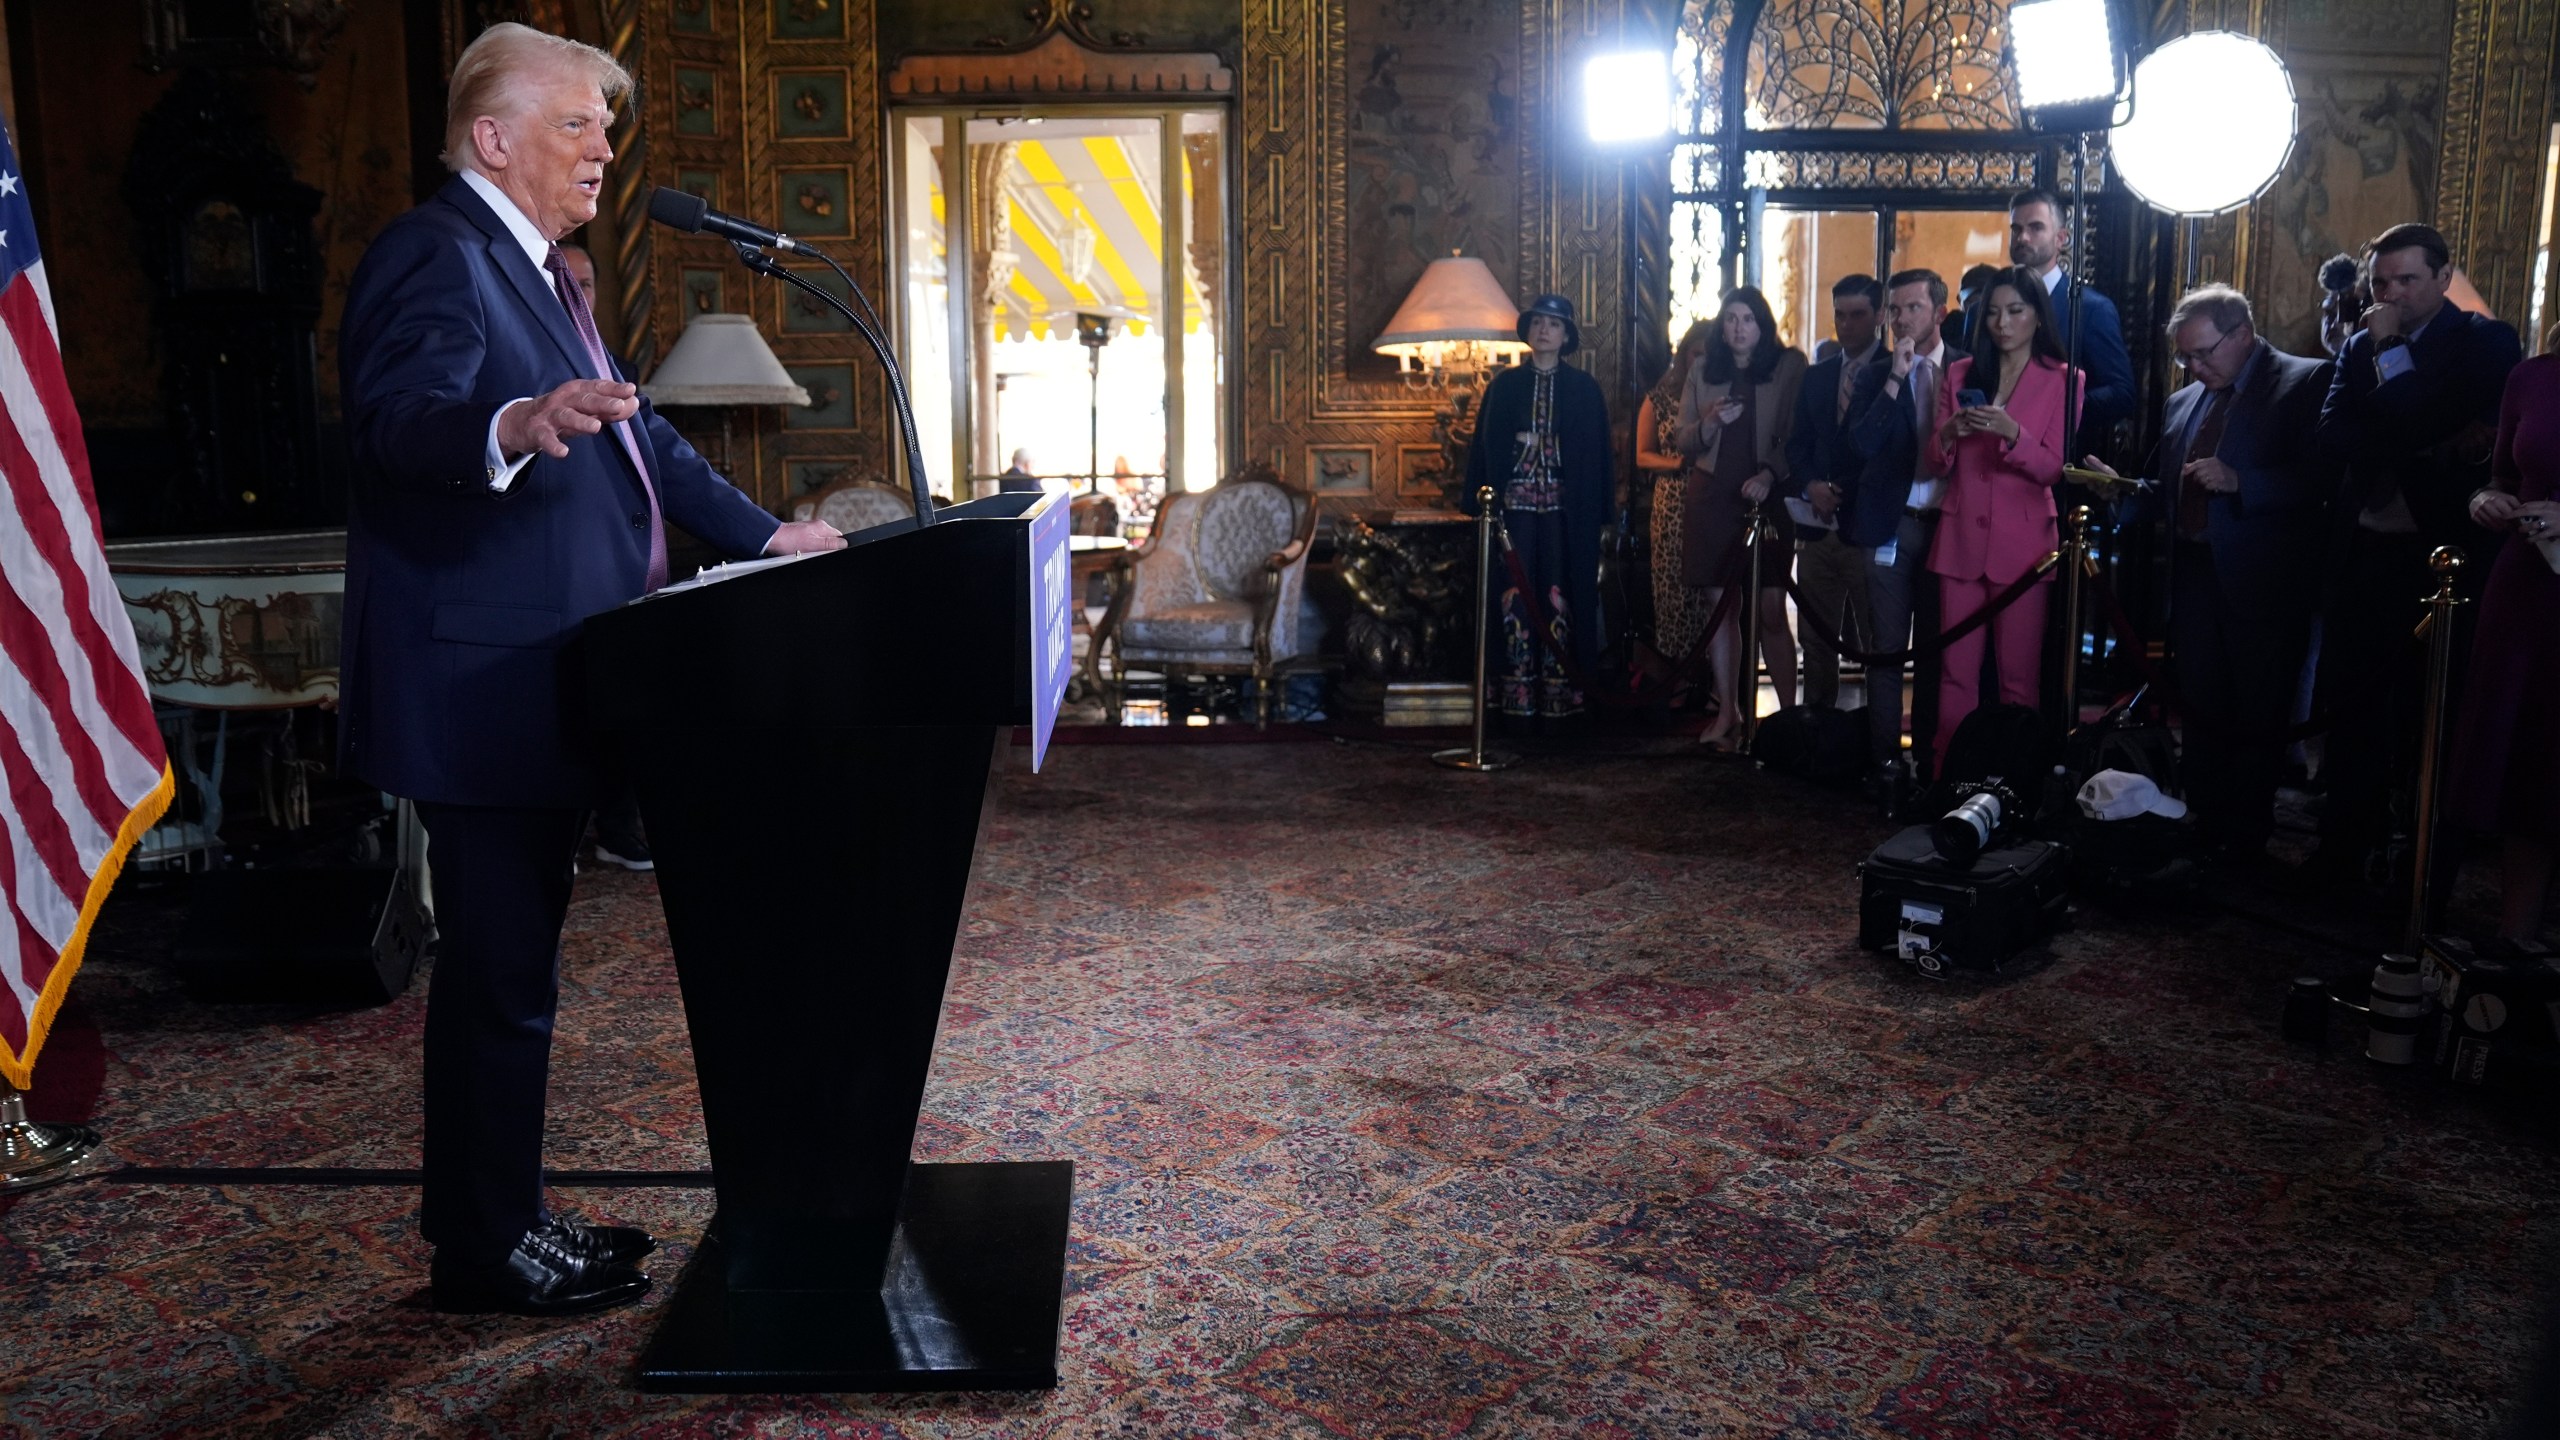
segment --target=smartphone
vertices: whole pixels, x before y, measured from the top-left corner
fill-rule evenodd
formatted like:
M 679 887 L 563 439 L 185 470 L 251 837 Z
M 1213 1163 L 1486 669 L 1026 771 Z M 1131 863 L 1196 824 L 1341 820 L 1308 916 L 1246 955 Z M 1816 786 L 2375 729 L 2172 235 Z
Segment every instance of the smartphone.
M 1986 407 L 1990 402 L 1988 396 L 1979 389 L 1968 388 L 1960 391 L 1956 398 L 1957 409 Z

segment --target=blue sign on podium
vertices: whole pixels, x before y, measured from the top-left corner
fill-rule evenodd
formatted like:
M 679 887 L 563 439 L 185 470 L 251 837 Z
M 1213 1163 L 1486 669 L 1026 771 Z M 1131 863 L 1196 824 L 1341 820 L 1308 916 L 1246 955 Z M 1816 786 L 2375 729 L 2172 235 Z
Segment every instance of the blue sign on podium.
M 1035 772 L 1042 765 L 1073 667 L 1071 606 L 1076 603 L 1068 542 L 1070 509 L 1061 496 L 1032 515 L 1027 528 L 1030 583 L 1029 589 L 1032 680 L 1032 755 Z

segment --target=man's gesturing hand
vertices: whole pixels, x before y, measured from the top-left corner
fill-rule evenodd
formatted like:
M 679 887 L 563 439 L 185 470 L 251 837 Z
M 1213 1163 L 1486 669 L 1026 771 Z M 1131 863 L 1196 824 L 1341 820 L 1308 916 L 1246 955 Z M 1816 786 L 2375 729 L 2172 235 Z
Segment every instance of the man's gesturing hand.
M 636 386 L 623 382 L 582 379 L 565 383 L 544 395 L 511 405 L 499 418 L 496 437 L 505 453 L 511 456 L 539 451 L 558 459 L 569 456 L 568 437 L 597 434 L 608 424 L 633 419 L 638 410 Z

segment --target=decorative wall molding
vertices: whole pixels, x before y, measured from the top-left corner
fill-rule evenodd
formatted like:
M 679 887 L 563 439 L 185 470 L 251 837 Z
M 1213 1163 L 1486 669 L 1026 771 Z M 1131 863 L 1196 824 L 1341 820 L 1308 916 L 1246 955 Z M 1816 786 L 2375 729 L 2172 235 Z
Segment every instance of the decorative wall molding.
M 1154 52 L 1132 49 L 1098 50 L 1080 42 L 1064 29 L 1056 29 L 1031 47 L 1014 51 L 915 55 L 902 60 L 887 76 L 887 94 L 900 99 L 961 96 L 1160 95 L 1225 96 L 1235 89 L 1235 74 L 1216 54 L 1201 52 Z
M 2522 328 L 2528 315 L 2540 218 L 2539 199 L 2550 133 L 2555 28 L 2560 28 L 2560 0 L 2455 0 L 2446 76 L 2444 158 L 2436 191 L 2436 226 L 2445 233 L 2456 258 L 2493 312 Z M 2538 337 L 2526 336 L 2528 354 L 2537 347 Z

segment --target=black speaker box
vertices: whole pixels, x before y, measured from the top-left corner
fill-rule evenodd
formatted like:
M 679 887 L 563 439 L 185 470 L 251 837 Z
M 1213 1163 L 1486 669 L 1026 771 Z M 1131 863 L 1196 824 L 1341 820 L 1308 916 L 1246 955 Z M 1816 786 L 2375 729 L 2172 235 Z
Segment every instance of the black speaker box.
M 404 993 L 426 947 L 428 926 L 402 871 L 393 868 L 330 867 L 211 871 L 193 877 L 188 918 L 172 953 L 172 965 L 196 999 L 221 1002 L 268 1002 L 366 1006 L 384 1004 Z

